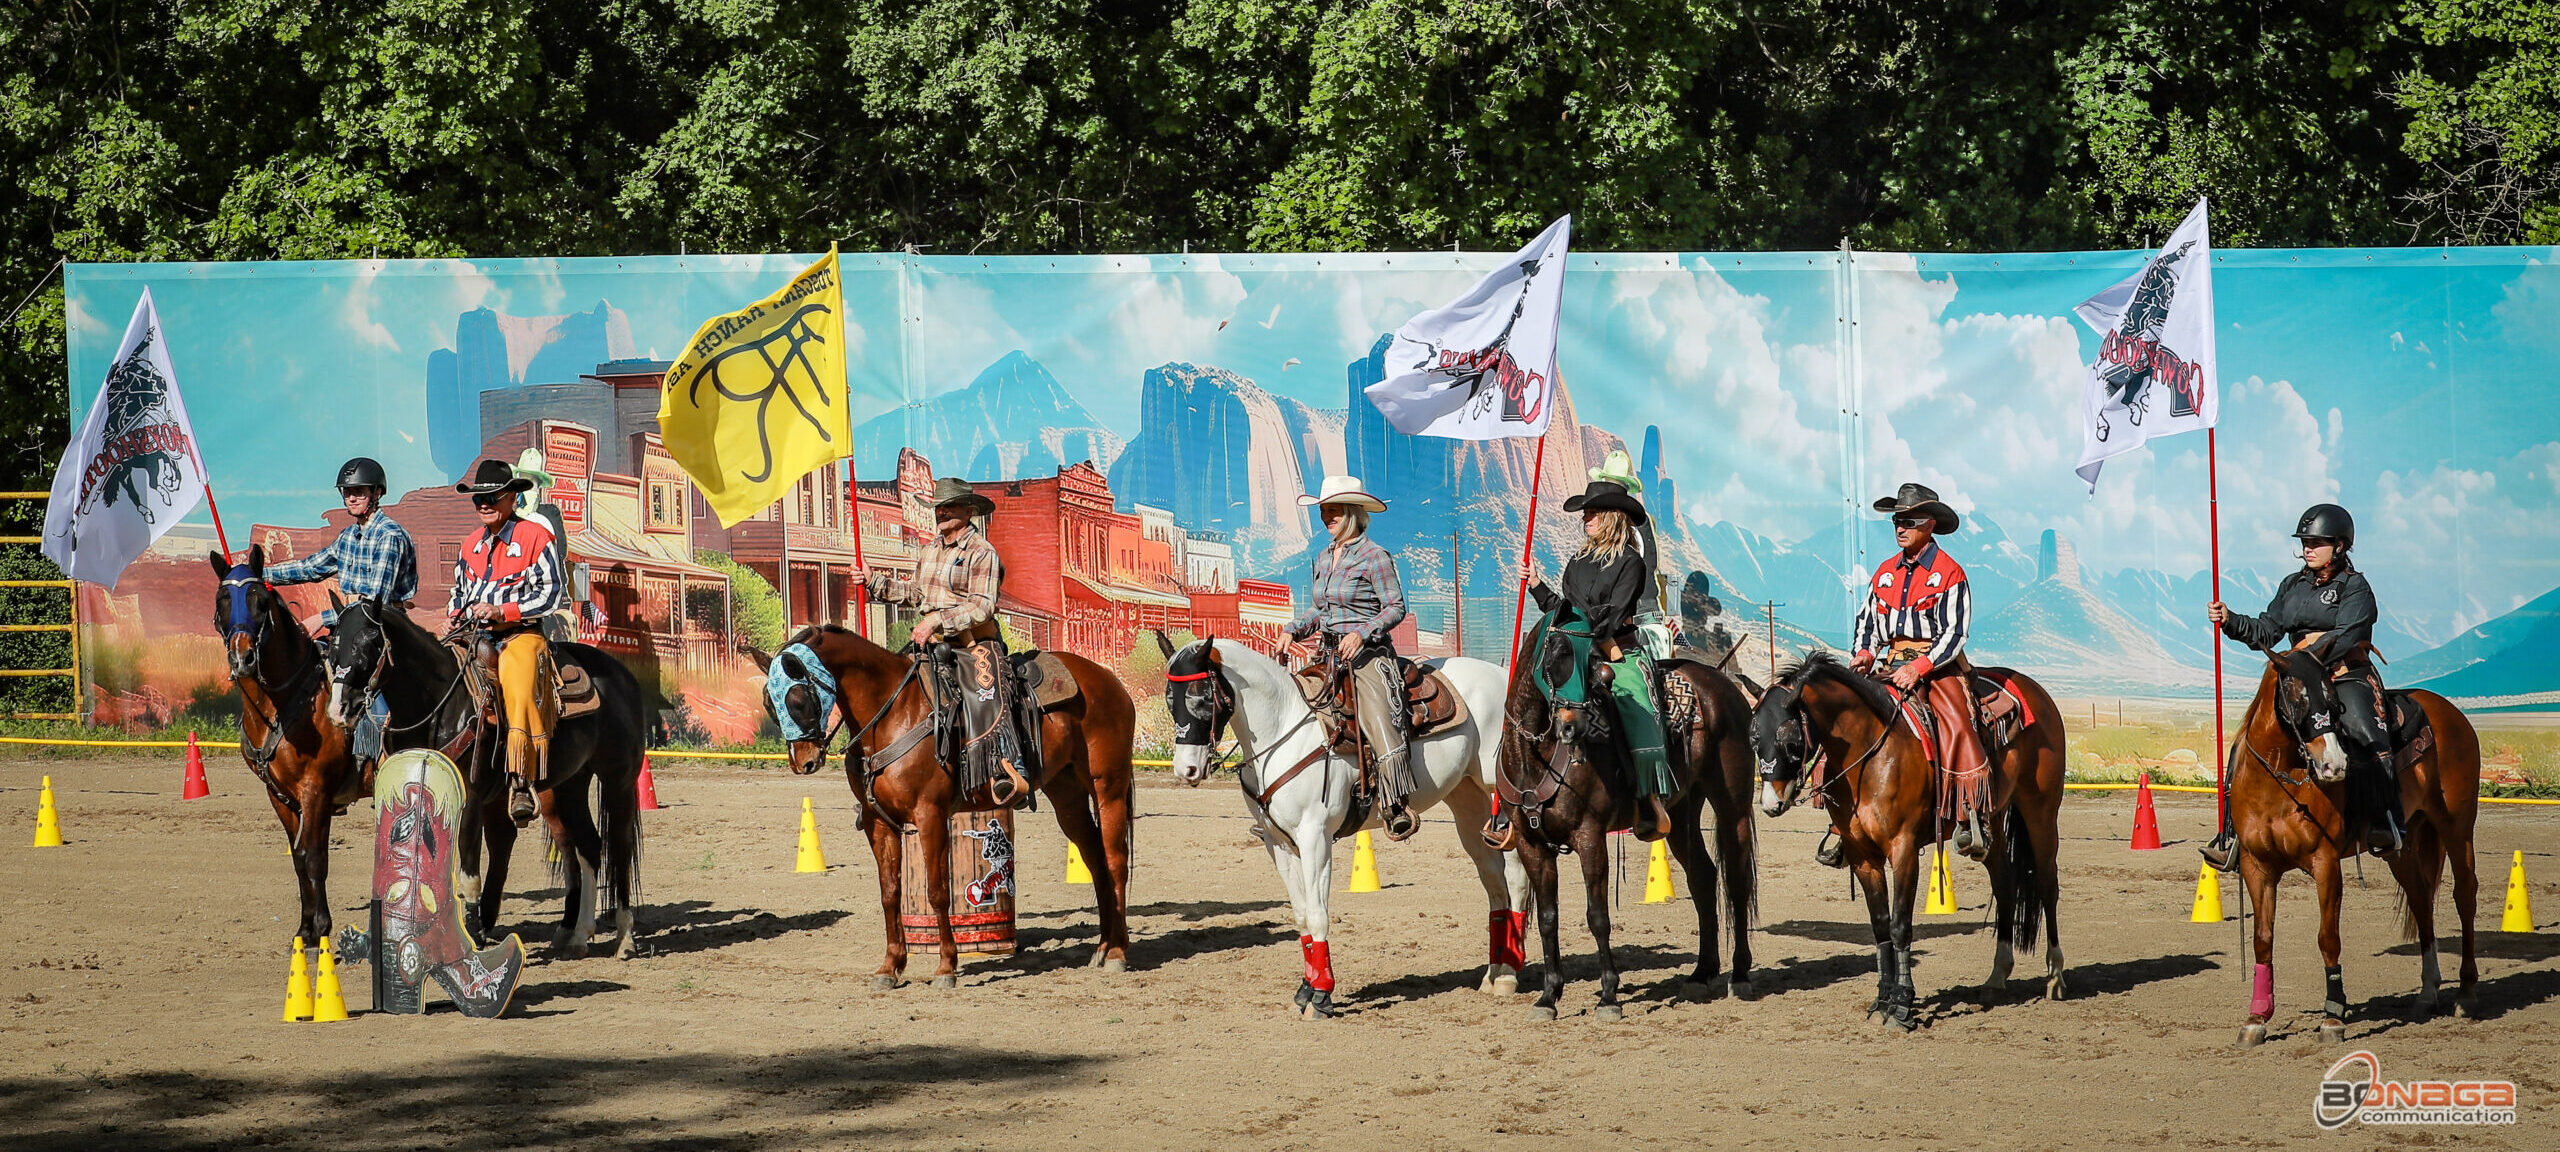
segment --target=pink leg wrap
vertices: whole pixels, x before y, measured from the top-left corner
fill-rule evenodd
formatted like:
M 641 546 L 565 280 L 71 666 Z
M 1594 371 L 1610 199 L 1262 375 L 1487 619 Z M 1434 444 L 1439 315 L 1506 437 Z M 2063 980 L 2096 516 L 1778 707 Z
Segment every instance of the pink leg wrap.
M 1525 968 L 1525 912 L 1496 910 L 1489 913 L 1489 964 L 1517 969 Z
M 1303 958 L 1306 982 L 1315 990 L 1329 992 L 1334 991 L 1335 983 L 1330 963 L 1329 942 L 1315 941 L 1311 937 L 1301 936 Z
M 2251 1016 L 2262 1018 L 2271 1017 L 2273 1008 L 2272 967 L 2266 964 L 2256 964 L 2253 969 L 2251 1004 Z

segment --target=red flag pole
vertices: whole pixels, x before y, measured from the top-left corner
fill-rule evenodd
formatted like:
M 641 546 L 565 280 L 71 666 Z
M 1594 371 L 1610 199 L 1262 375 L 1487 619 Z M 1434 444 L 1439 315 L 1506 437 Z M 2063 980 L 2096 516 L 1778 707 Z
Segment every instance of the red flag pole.
M 204 484 L 204 495 L 207 508 L 210 514 L 217 532 L 217 539 L 222 549 L 226 564 L 231 558 L 231 551 L 228 547 L 227 540 L 208 478 Z M 203 478 L 200 465 L 200 479 Z
M 2224 780 L 2227 752 L 2225 745 L 2222 632 L 2217 624 L 2212 629 L 2214 639 L 2217 823 L 2217 835 L 2227 817 L 2228 798 Z M 2221 603 L 2219 550 L 2218 501 L 2218 455 L 2216 450 L 2215 429 L 2208 426 L 2208 463 L 2209 511 L 2212 599 Z
M 862 550 L 862 524 L 859 503 L 859 490 L 851 455 L 847 453 L 846 462 L 846 492 L 848 496 L 856 570 L 853 576 L 853 626 L 856 633 L 868 639 L 867 622 L 867 573 Z
M 1514 626 L 1509 659 L 1506 665 L 1507 674 L 1516 667 L 1522 619 L 1524 615 L 1530 568 L 1534 545 L 1534 535 L 1543 471 L 1543 454 L 1547 433 L 1541 432 L 1533 462 L 1532 493 L 1524 539 L 1519 584 L 1515 604 Z

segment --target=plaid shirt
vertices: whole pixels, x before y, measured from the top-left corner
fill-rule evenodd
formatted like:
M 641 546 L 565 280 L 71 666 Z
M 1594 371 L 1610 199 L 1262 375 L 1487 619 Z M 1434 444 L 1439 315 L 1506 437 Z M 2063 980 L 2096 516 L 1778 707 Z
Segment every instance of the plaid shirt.
M 1002 565 L 994 548 L 974 526 L 964 531 L 956 542 L 937 541 L 920 556 L 917 576 L 911 580 L 875 573 L 866 578 L 871 595 L 884 603 L 921 609 L 945 632 L 963 632 L 993 617 L 1002 577 Z
M 341 591 L 349 597 L 371 597 L 395 603 L 413 600 L 418 584 L 416 554 L 412 540 L 403 528 L 385 515 L 378 513 L 349 526 L 317 553 L 266 568 L 265 579 L 274 586 L 313 583 L 336 575 Z
M 1407 616 L 1403 591 L 1392 555 L 1364 535 L 1347 544 L 1331 546 L 1318 554 L 1314 564 L 1314 580 L 1310 607 L 1290 624 L 1291 639 L 1302 639 L 1318 631 L 1341 634 L 1358 634 L 1370 643 L 1384 643 L 1395 626 Z
M 1878 568 L 1871 582 L 1870 595 L 1856 618 L 1854 648 L 1860 654 L 1874 656 L 1896 639 L 1930 643 L 1928 653 L 1914 661 L 1921 676 L 1948 663 L 1962 652 L 1969 636 L 1971 610 L 1969 582 L 1962 568 L 1932 541 L 1914 558 L 1895 553 Z

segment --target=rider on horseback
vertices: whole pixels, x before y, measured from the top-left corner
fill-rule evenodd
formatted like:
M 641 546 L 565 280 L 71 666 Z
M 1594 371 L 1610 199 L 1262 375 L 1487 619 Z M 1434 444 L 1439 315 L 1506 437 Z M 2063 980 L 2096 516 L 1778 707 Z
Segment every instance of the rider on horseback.
M 335 575 L 341 592 L 349 598 L 370 598 L 403 608 L 414 598 L 418 583 L 415 547 L 407 531 L 380 511 L 381 499 L 388 489 L 383 467 L 371 458 L 359 457 L 346 461 L 337 473 L 336 486 L 352 522 L 319 552 L 268 567 L 263 577 L 272 586 L 314 583 Z M 303 621 L 305 629 L 316 636 L 335 623 L 336 611 L 331 608 Z
M 1924 690 L 1937 719 L 1936 750 L 1940 770 L 1960 780 L 1985 778 L 1989 764 L 1976 723 L 1976 707 L 1966 680 L 1971 667 L 1964 650 L 1969 637 L 1971 613 L 1970 583 L 1962 567 L 1935 544 L 1935 537 L 1958 529 L 1959 515 L 1928 486 L 1904 482 L 1894 496 L 1879 498 L 1872 507 L 1891 516 L 1899 552 L 1879 565 L 1855 621 L 1853 667 L 1862 672 L 1883 674 L 1904 696 Z M 1974 800 L 1977 789 L 1959 786 L 1955 845 L 1968 854 L 1983 841 Z M 1817 850 L 1818 861 L 1836 868 L 1844 863 L 1836 827 L 1828 832 Z
M 1321 633 L 1323 643 L 1350 669 L 1360 729 L 1375 750 L 1388 804 L 1385 828 L 1390 840 L 1407 840 L 1419 826 L 1407 803 L 1414 786 L 1408 762 L 1406 696 L 1391 637 L 1392 629 L 1406 617 L 1405 599 L 1393 556 L 1366 535 L 1370 514 L 1385 511 L 1385 502 L 1366 492 L 1356 476 L 1328 476 L 1317 496 L 1299 496 L 1300 506 L 1316 506 L 1333 541 L 1315 557 L 1310 607 L 1292 623 L 1287 634 L 1293 642 Z
M 456 485 L 456 492 L 468 494 L 482 526 L 465 539 L 456 561 L 449 613 L 456 627 L 471 624 L 497 646 L 497 683 L 507 730 L 507 764 L 511 776 L 509 815 L 522 827 L 536 814 L 534 794 L 543 772 L 558 708 L 550 646 L 538 627 L 540 619 L 560 606 L 564 591 L 564 576 L 548 525 L 518 516 L 519 495 L 533 485 L 502 460 L 481 460 L 470 480 Z M 465 662 L 480 663 L 476 641 Z
M 912 642 L 945 670 L 967 663 L 959 705 L 974 774 L 989 781 L 991 799 L 1003 804 L 1027 798 L 1032 781 L 1023 775 L 1012 722 L 1013 694 L 1010 660 L 994 615 L 1003 575 L 1001 560 L 977 524 L 980 518 L 993 515 L 995 505 L 960 478 L 938 478 L 932 493 L 939 541 L 920 556 L 916 578 L 908 580 L 877 572 L 866 575 L 866 587 L 881 603 L 922 609 L 910 632 Z M 995 781 L 1007 778 L 1008 795 L 994 796 Z
M 1596 470 L 1585 492 L 1565 501 L 1565 511 L 1582 513 L 1586 539 L 1563 572 L 1561 597 L 1591 629 L 1594 664 L 1608 667 L 1607 688 L 1614 700 L 1634 767 L 1634 783 L 1639 800 L 1633 830 L 1640 840 L 1659 840 L 1668 833 L 1671 821 L 1665 798 L 1681 791 L 1666 752 L 1656 691 L 1656 657 L 1636 628 L 1636 617 L 1655 602 L 1654 562 L 1647 544 L 1649 518 L 1641 502 L 1620 479 L 1604 479 L 1605 470 Z M 1531 590 L 1543 612 L 1553 610 L 1559 595 L 1541 580 Z
M 2304 566 L 2281 582 L 2266 610 L 2256 617 L 2231 611 L 2220 600 L 2209 605 L 2208 616 L 2229 638 L 2266 652 L 2288 641 L 2315 657 L 2330 673 L 2351 764 L 2379 781 L 2378 792 L 2390 800 L 2376 806 L 2367 843 L 2374 856 L 2385 856 L 2400 849 L 2403 834 L 2396 764 L 2379 716 L 2378 677 L 2372 666 L 2372 630 L 2378 614 L 2375 596 L 2348 556 L 2354 544 L 2354 524 L 2348 511 L 2338 505 L 2322 503 L 2305 510 L 2293 535 L 2301 544 Z M 2227 815 L 2217 837 L 2201 851 L 2217 870 L 2231 870 L 2237 836 Z

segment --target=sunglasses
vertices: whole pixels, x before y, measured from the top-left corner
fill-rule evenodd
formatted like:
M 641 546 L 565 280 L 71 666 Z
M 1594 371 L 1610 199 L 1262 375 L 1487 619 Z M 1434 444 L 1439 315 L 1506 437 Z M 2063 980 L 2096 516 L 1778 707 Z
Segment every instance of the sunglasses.
M 471 503 L 475 508 L 485 510 L 498 508 L 505 494 L 476 494 L 471 497 Z
M 1935 517 L 1925 516 L 1907 516 L 1895 518 L 1892 522 L 1897 529 L 1910 529 L 1933 528 L 1935 524 Z

